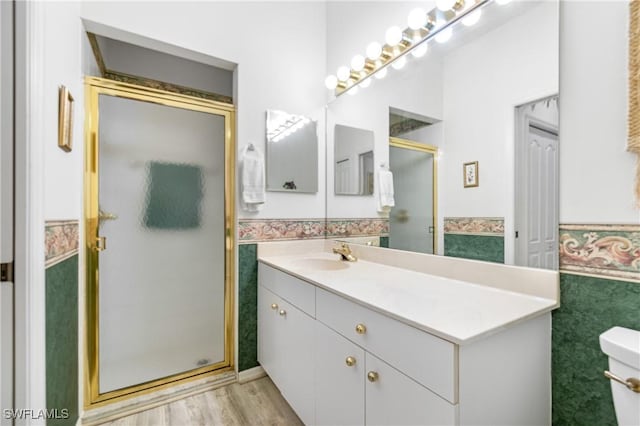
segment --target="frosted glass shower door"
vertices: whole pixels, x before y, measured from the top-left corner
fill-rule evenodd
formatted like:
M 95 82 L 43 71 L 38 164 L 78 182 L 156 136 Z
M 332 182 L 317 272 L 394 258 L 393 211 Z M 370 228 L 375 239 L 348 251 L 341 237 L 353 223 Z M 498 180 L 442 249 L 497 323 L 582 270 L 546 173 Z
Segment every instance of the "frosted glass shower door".
M 98 361 L 99 395 L 199 369 L 222 365 L 226 362 L 225 321 L 225 116 L 211 113 L 123 97 L 100 94 L 98 98 L 98 170 L 99 236 L 106 239 L 100 243 L 98 262 Z

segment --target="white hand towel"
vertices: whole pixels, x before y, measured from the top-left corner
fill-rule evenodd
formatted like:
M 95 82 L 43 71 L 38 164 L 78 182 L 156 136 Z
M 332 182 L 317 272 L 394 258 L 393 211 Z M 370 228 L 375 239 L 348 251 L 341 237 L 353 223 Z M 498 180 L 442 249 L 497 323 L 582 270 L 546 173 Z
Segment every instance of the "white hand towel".
M 244 148 L 243 153 L 242 178 L 242 199 L 244 209 L 248 211 L 256 211 L 260 210 L 266 199 L 265 190 L 265 174 L 264 159 L 257 147 L 250 149 L 251 145 Z
M 388 213 L 395 204 L 394 197 L 393 176 L 391 172 L 387 170 L 379 170 L 378 175 L 379 198 L 379 202 L 378 211 L 384 213 Z

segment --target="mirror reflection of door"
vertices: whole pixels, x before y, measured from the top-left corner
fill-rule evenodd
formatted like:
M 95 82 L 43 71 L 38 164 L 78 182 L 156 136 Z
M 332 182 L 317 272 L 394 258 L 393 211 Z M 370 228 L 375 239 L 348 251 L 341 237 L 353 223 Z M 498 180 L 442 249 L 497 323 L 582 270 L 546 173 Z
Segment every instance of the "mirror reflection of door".
M 359 165 L 360 175 L 359 184 L 360 182 L 359 194 L 364 195 L 373 193 L 373 184 L 374 168 L 373 151 L 369 151 L 359 155 Z
M 398 249 L 431 254 L 435 253 L 435 214 L 436 210 L 435 195 L 437 168 L 436 162 L 437 148 L 427 145 L 399 139 L 391 138 L 389 150 L 389 169 L 393 173 L 395 205 L 390 212 L 389 248 Z
M 516 249 L 515 261 L 516 265 L 558 270 L 558 232 L 559 212 L 558 201 L 559 197 L 558 166 L 558 96 L 553 96 L 542 100 L 516 107 L 516 171 L 515 242 Z

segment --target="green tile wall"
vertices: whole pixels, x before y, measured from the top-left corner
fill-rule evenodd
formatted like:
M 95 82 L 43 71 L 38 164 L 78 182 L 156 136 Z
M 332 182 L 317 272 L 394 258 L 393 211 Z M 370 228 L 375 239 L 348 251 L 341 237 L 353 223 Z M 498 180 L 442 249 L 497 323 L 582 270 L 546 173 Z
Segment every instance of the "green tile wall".
M 640 330 L 640 283 L 620 281 L 562 273 L 560 277 L 561 293 L 561 307 L 553 313 L 552 329 L 553 409 L 553 424 L 558 426 L 563 425 L 582 425 L 615 426 L 616 422 L 609 381 L 603 377 L 603 372 L 608 366 L 607 356 L 601 352 L 599 344 L 599 335 L 613 326 L 620 326 Z
M 478 235 L 444 234 L 444 256 L 456 257 L 500 263 L 504 263 L 504 237 L 501 235 L 492 236 Z
M 78 264 L 78 254 L 46 269 L 46 396 L 48 409 L 69 409 L 69 417 L 65 419 L 48 419 L 47 424 L 52 426 L 75 425 L 78 417 Z
M 238 314 L 238 370 L 243 371 L 258 366 L 257 355 L 257 274 L 258 269 L 257 262 L 257 244 L 244 244 L 238 246 L 239 254 L 239 272 L 238 283 L 239 287 Z
M 389 248 L 389 237 L 382 237 L 381 235 L 380 239 L 380 243 L 379 241 L 380 247 L 386 248 Z

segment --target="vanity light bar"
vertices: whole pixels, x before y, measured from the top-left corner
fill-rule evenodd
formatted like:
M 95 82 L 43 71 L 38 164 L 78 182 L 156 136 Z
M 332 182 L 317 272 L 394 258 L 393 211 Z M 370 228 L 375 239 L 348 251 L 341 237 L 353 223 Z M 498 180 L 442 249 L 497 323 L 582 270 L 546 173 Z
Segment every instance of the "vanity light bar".
M 409 26 L 402 31 L 395 27 L 388 28 L 386 35 L 386 43 L 383 47 L 374 42 L 367 47 L 367 55 L 361 68 L 361 55 L 356 55 L 351 62 L 351 68 L 343 66 L 338 69 L 337 76 L 331 75 L 326 78 L 325 85 L 338 96 L 348 91 L 356 89 L 358 85 L 380 71 L 385 70 L 379 77 L 383 78 L 386 73 L 386 68 L 390 65 L 396 64 L 395 68 L 399 69 L 403 67 L 406 60 L 405 55 L 415 50 L 417 57 L 422 56 L 426 51 L 425 47 L 417 48 L 451 27 L 466 16 L 493 0 L 438 0 L 434 9 L 429 12 L 422 19 L 418 10 L 412 11 L 409 16 Z M 500 0 L 501 4 L 510 0 Z

